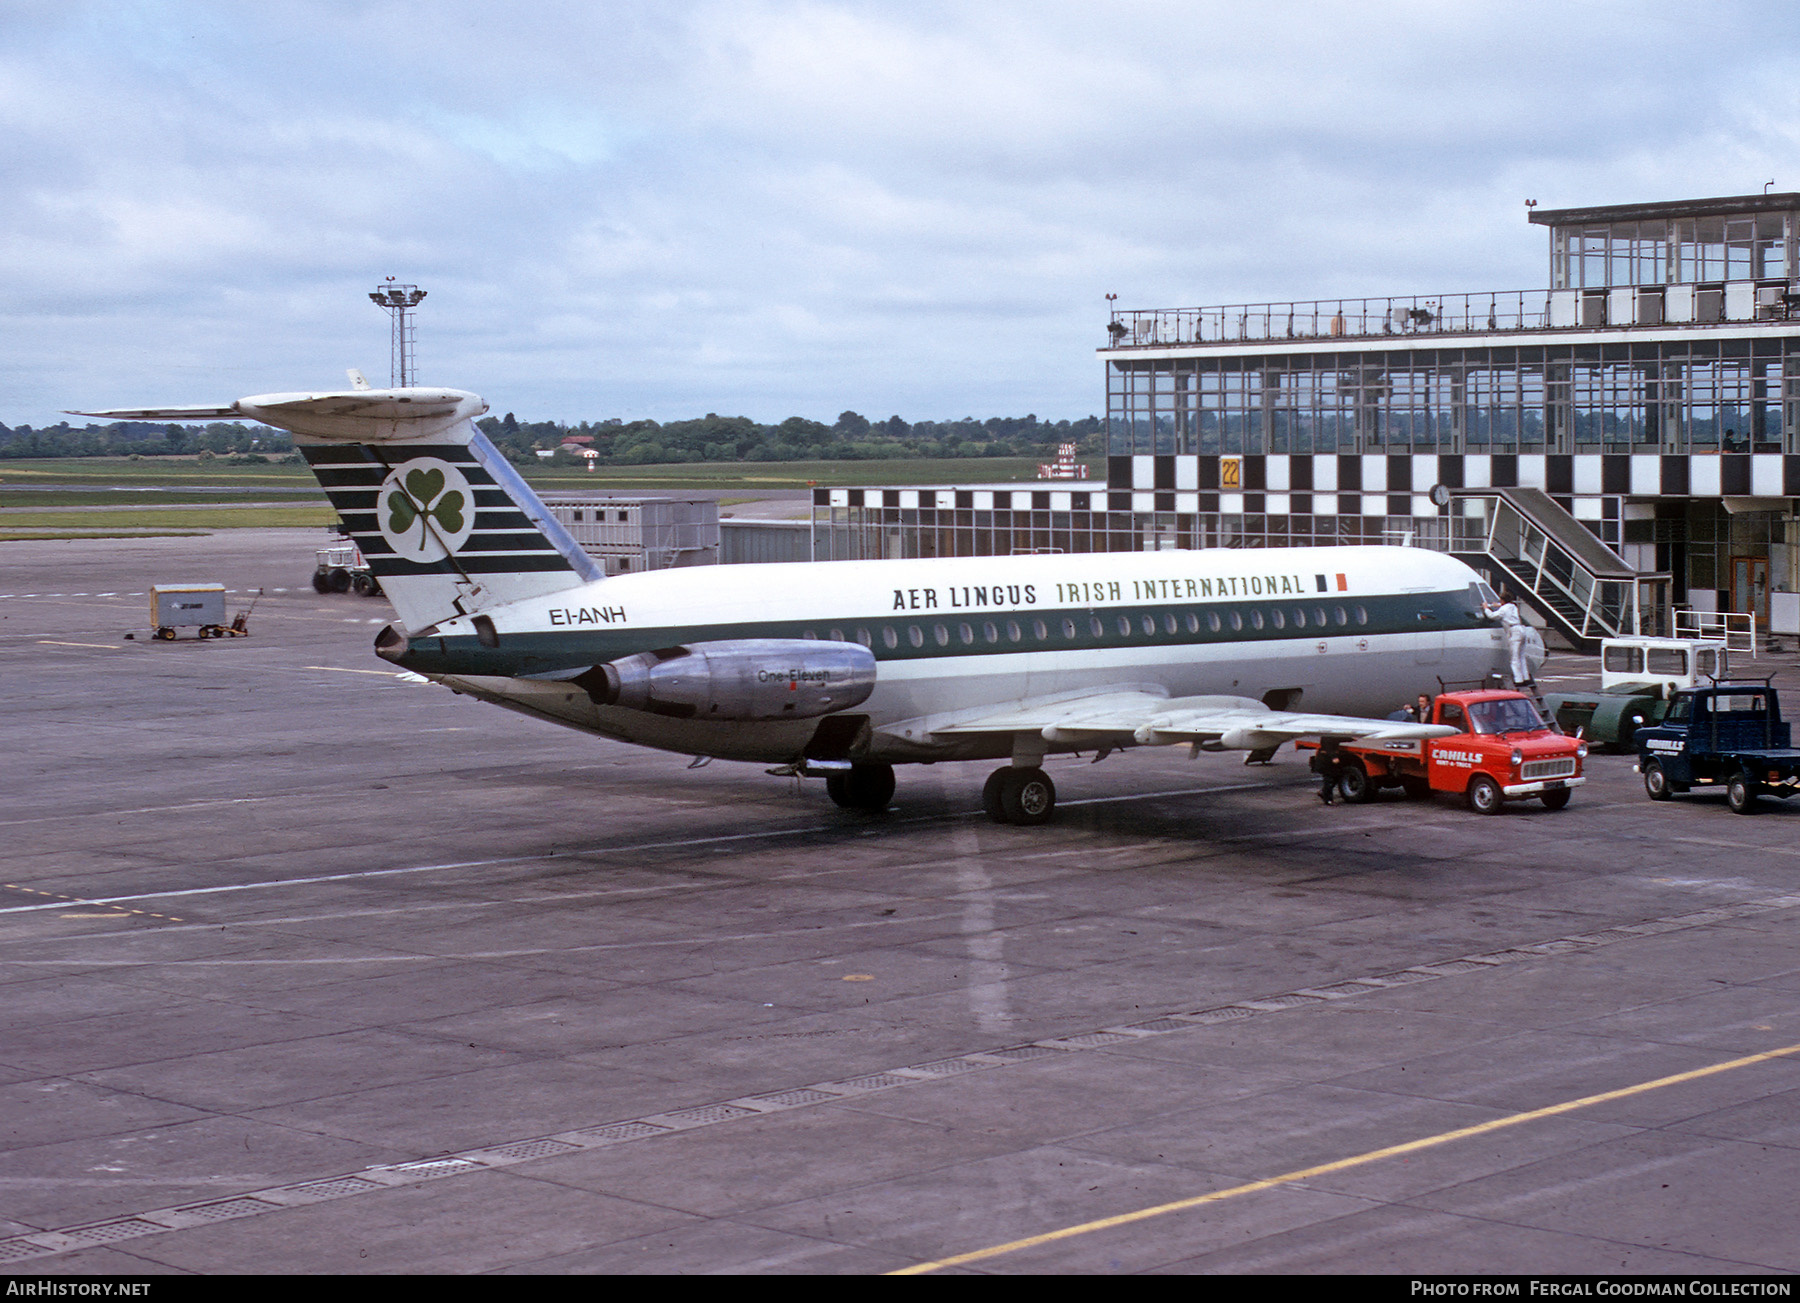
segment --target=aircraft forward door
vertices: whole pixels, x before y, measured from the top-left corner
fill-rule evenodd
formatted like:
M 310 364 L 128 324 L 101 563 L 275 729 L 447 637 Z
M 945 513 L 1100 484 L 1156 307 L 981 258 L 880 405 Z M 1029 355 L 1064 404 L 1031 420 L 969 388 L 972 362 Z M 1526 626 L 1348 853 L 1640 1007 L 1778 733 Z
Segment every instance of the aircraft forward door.
M 1413 639 L 1415 665 L 1425 666 L 1436 665 L 1443 661 L 1446 641 L 1445 630 L 1439 613 L 1432 609 L 1424 609 L 1418 612 L 1419 628 Z

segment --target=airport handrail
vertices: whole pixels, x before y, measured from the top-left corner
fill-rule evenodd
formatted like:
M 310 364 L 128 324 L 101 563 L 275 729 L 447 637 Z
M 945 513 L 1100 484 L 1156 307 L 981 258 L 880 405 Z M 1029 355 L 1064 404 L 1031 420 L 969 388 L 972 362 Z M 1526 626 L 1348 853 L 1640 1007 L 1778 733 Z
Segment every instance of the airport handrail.
M 1260 303 L 1172 309 L 1114 310 L 1108 329 L 1111 346 L 1121 347 L 1294 338 L 1352 338 L 1545 329 L 1549 322 L 1549 290 L 1531 290 Z

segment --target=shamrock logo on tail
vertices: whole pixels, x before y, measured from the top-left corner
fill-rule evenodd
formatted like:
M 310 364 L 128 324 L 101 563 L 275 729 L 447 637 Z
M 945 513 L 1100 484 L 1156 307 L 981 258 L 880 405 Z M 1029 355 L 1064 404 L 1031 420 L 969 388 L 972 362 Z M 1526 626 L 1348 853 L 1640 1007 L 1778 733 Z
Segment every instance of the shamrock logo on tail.
M 465 498 L 463 493 L 454 489 L 445 492 L 445 476 L 441 470 L 433 469 L 409 471 L 387 499 L 389 533 L 404 536 L 416 521 L 420 528 L 419 549 L 426 548 L 430 521 L 435 519 L 447 535 L 462 533 Z
M 433 564 L 458 551 L 469 540 L 475 524 L 475 493 L 464 472 L 440 458 L 424 456 L 413 458 L 389 471 L 376 494 L 376 525 L 397 558 L 420 564 Z

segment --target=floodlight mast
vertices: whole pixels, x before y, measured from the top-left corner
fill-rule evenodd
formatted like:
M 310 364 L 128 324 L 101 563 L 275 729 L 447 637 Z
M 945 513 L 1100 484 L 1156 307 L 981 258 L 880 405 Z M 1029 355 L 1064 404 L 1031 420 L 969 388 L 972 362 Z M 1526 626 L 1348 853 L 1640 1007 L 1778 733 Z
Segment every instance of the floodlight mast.
M 415 339 L 413 311 L 427 292 L 414 285 L 397 283 L 390 275 L 383 284 L 369 294 L 372 301 L 389 313 L 392 323 L 390 359 L 390 385 L 396 388 L 406 388 L 416 384 L 417 378 L 414 355 Z

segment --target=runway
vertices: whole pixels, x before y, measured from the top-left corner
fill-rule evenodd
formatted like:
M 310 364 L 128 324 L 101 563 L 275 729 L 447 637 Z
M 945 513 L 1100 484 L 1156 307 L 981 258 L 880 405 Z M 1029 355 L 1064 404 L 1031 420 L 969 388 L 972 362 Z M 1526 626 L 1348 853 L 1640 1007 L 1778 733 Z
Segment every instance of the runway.
M 369 650 L 386 603 L 310 591 L 314 530 L 0 545 L 0 637 L 8 779 L 0 791 L 0 1268 L 15 1274 L 593 1272 L 1762 1273 L 1800 1268 L 1790 1211 L 1800 1192 L 1800 804 L 1741 819 L 1713 797 L 1649 803 L 1627 757 L 1598 757 L 1566 812 L 1528 804 L 1485 819 L 1446 799 L 1326 808 L 1291 750 L 1267 768 L 1173 748 L 1050 762 L 1062 803 L 1049 828 L 1000 827 L 979 813 L 984 764 L 903 768 L 889 813 L 839 811 L 817 783 L 627 748 L 527 720 L 397 676 Z M 234 611 L 262 587 L 247 640 L 143 642 L 151 582 L 225 582 Z

